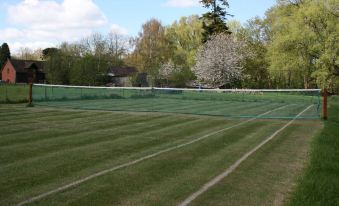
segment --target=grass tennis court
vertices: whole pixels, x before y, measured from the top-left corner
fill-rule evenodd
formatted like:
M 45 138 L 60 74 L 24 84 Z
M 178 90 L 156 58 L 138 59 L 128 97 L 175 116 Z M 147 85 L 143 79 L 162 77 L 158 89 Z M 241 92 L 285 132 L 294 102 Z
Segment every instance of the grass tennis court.
M 244 161 L 230 174 L 191 202 L 190 205 L 279 205 L 284 204 L 304 166 L 312 137 L 322 129 L 322 122 L 318 119 L 296 120 L 292 122 L 288 119 L 228 119 L 224 117 L 155 112 L 109 111 L 74 109 L 62 107 L 49 107 L 38 105 L 32 108 L 27 108 L 23 105 L 5 105 L 0 105 L 0 205 L 15 205 L 23 202 L 29 205 L 177 205 L 199 189 L 206 183 L 223 172 L 249 151 L 290 122 L 288 126 Z M 273 113 L 285 108 L 286 104 L 273 104 L 268 107 L 258 104 L 257 114 Z M 81 183 L 57 191 L 63 186 L 76 183 L 77 181 Z M 299 106 L 295 110 L 298 114 L 307 108 Z M 30 199 L 50 191 L 54 192 L 36 199 Z M 305 113 L 313 109 L 314 105 L 306 105 L 310 107 Z M 118 168 L 101 174 L 99 173 L 113 168 Z M 246 105 L 234 105 L 241 107 L 245 111 Z M 90 102 L 95 100 L 84 100 Z

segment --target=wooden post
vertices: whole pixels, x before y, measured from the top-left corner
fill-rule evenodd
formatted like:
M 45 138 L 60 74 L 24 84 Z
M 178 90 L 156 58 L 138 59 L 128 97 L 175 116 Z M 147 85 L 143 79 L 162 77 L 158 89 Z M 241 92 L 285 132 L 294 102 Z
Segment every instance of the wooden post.
M 323 119 L 326 120 L 327 120 L 328 117 L 327 112 L 327 99 L 328 93 L 327 95 L 327 90 L 326 87 L 323 91 Z
M 4 85 L 5 89 L 5 103 L 9 103 L 8 95 L 7 84 L 9 83 L 5 83 Z
M 28 105 L 29 107 L 33 106 L 32 101 L 33 101 L 32 96 L 32 91 L 33 83 L 29 83 L 29 94 L 28 101 L 29 101 Z

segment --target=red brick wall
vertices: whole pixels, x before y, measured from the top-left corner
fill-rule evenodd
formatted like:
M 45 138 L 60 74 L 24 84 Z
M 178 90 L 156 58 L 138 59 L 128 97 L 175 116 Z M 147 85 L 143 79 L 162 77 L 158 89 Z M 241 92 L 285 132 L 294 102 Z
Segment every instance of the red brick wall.
M 16 72 L 13 66 L 10 62 L 11 61 L 7 61 L 4 67 L 3 66 L 2 75 L 2 81 L 8 82 L 11 83 L 16 83 Z

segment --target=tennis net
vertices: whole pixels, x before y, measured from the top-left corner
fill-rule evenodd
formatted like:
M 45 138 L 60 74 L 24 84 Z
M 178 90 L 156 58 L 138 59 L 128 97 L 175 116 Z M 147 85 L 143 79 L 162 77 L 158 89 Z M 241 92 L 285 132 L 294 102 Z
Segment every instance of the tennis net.
M 312 107 L 297 118 L 309 119 L 320 118 L 321 102 L 321 92 L 317 89 L 264 89 L 260 90 L 234 89 L 189 89 L 167 88 L 148 88 L 114 87 L 65 86 L 60 85 L 33 84 L 33 104 L 38 105 L 60 107 L 77 109 L 98 110 L 139 112 L 158 112 L 188 114 L 218 116 L 223 116 L 233 118 L 284 118 L 289 119 L 294 118 L 304 109 L 312 104 Z M 259 117 L 258 116 L 266 111 L 273 111 Z

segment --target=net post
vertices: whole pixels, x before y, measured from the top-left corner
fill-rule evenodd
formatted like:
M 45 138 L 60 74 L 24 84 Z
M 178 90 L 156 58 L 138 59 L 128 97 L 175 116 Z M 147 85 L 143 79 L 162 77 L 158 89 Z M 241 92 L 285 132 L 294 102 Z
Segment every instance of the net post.
M 29 90 L 28 105 L 26 106 L 31 107 L 33 106 L 32 100 L 33 102 L 32 94 L 33 92 L 32 91 L 33 83 L 29 83 Z
M 326 87 L 323 91 L 323 119 L 326 120 L 327 120 L 328 116 L 327 111 L 327 97 L 328 95 Z

